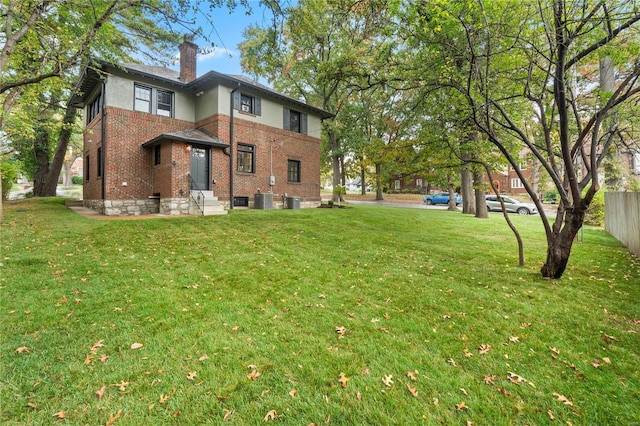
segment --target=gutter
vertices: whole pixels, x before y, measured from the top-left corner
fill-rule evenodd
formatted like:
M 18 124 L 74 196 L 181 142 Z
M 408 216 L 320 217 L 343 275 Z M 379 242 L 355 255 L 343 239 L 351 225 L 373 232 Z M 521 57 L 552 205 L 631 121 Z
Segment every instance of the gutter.
M 105 114 L 105 107 L 106 103 L 105 98 L 105 83 L 106 82 L 102 81 L 101 88 L 101 140 L 102 154 L 100 160 L 101 164 L 100 165 L 102 171 L 101 192 L 101 197 L 103 201 L 103 209 L 104 207 L 105 196 L 106 178 L 106 170 L 104 166 L 105 165 L 106 151 L 106 137 Z

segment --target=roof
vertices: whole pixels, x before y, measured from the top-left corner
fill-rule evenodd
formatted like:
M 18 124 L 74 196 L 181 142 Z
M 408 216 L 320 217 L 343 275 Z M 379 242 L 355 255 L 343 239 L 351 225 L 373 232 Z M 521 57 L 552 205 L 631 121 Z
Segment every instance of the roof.
M 143 148 L 152 147 L 160 143 L 165 140 L 172 141 L 181 141 L 196 145 L 200 145 L 224 148 L 229 147 L 229 145 L 221 141 L 218 137 L 209 135 L 200 130 L 194 129 L 186 129 L 184 130 L 167 133 L 163 133 L 156 137 L 142 144 Z
M 278 92 L 271 88 L 245 76 L 225 74 L 214 71 L 210 71 L 190 82 L 185 83 L 179 79 L 180 72 L 163 67 L 138 64 L 127 64 L 117 65 L 102 61 L 97 61 L 97 66 L 87 66 L 76 86 L 76 92 L 70 101 L 71 105 L 81 107 L 86 104 L 90 95 L 101 81 L 108 69 L 114 70 L 119 69 L 129 74 L 136 75 L 172 85 L 195 94 L 221 83 L 233 87 L 244 87 L 255 92 L 271 97 L 317 115 L 324 119 L 330 118 L 335 115 L 322 109 L 314 107 L 298 100 Z

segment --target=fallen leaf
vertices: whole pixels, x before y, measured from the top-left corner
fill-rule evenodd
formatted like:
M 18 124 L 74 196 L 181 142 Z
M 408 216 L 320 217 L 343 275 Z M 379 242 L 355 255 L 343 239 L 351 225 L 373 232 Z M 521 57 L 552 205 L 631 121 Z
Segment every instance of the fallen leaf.
M 610 358 L 606 357 L 604 357 L 603 360 L 605 363 L 610 364 L 611 364 L 611 362 Z
M 485 384 L 488 384 L 495 385 L 494 380 L 498 378 L 497 377 L 496 375 L 493 375 L 489 376 L 485 376 L 484 379 Z
M 562 395 L 555 392 L 552 395 L 556 397 L 558 401 L 559 401 L 569 406 L 573 406 L 573 403 L 567 398 L 563 395 Z
M 479 354 L 482 355 L 487 353 L 491 350 L 492 346 L 489 344 L 482 344 L 478 349 Z
M 162 404 L 166 403 L 170 398 L 170 396 L 168 395 L 161 394 L 159 399 L 159 403 Z
M 197 372 L 191 372 L 187 375 L 187 379 L 190 380 L 190 381 L 195 379 L 197 375 Z
M 551 410 L 548 410 L 547 413 L 551 421 L 555 421 L 555 418 Z
M 105 354 L 102 354 L 100 357 L 100 361 L 104 363 L 106 363 L 108 358 L 109 357 Z
M 36 407 L 37 409 L 37 405 L 35 403 L 29 402 L 25 405 L 27 405 L 27 407 L 35 409 Z
M 419 396 L 418 395 L 418 393 L 415 387 L 411 387 L 411 386 L 407 384 L 406 386 L 408 391 L 415 397 Z
M 512 336 L 510 337 L 509 338 L 509 342 L 512 343 L 519 343 L 520 341 L 518 336 Z
M 62 410 L 53 414 L 53 417 L 57 417 L 59 419 L 65 419 L 66 417 L 66 411 L 64 410 Z
M 24 346 L 21 347 L 18 347 L 15 351 L 17 354 L 28 353 L 32 350 L 28 347 Z
M 350 312 L 351 313 L 346 314 L 351 318 L 354 318 L 355 316 L 355 314 Z
M 407 377 L 411 380 L 414 381 L 418 380 L 417 379 L 416 375 L 417 377 L 418 371 L 416 370 L 412 371 L 408 371 L 407 373 Z
M 466 347 L 464 350 L 464 354 L 466 358 L 468 358 L 473 357 L 473 353 L 471 353 Z
M 466 389 L 462 388 L 459 388 L 462 393 L 466 396 L 468 396 L 468 391 L 467 393 Z
M 599 368 L 601 365 L 601 361 L 598 359 L 594 359 L 591 364 L 595 368 Z
M 468 409 L 464 401 L 461 402 L 455 405 L 456 410 L 459 411 L 463 410 L 464 409 Z
M 276 416 L 277 413 L 276 410 L 270 410 L 266 415 L 264 418 L 264 421 L 274 420 Z
M 356 397 L 358 401 L 361 401 L 362 397 L 361 393 L 359 391 L 356 393 Z
M 254 380 L 261 376 L 261 373 L 256 370 L 252 370 L 251 372 L 246 375 L 248 379 L 253 380 Z
M 225 408 L 223 408 L 224 413 L 223 421 L 227 421 L 235 412 L 234 410 L 230 410 Z
M 178 410 L 177 411 L 173 413 L 173 417 L 176 419 L 180 416 L 181 412 L 182 411 Z
M 297 392 L 297 390 L 295 389 L 293 389 L 288 393 L 290 397 L 294 398 L 296 396 Z
M 510 396 L 511 394 L 510 392 L 503 388 L 497 388 L 498 391 L 506 396 Z
M 207 359 L 209 359 L 208 355 L 206 354 L 202 354 L 199 358 L 198 360 L 201 362 Z
M 388 389 L 390 387 L 392 387 L 393 383 L 392 377 L 394 377 L 391 375 L 386 375 L 382 380 L 386 387 L 387 385 Z
M 102 340 L 100 340 L 92 345 L 90 349 L 91 352 L 94 353 L 100 348 L 104 346 L 104 340 L 100 339 Z
M 558 349 L 554 347 L 552 347 L 549 349 L 557 355 L 561 354 L 560 353 Z
M 84 361 L 84 364 L 89 364 L 95 362 L 95 357 L 93 355 L 89 354 L 87 354 Z
M 453 361 L 453 358 L 450 358 L 447 360 L 447 364 L 448 363 L 453 366 L 456 367 L 457 367 L 457 365 L 454 359 Z
M 263 397 L 269 393 L 270 392 L 269 389 L 265 389 L 267 390 L 263 390 L 261 393 L 261 397 Z
M 432 398 L 433 403 L 436 407 L 437 406 L 439 405 L 439 399 L 437 398 Z
M 338 381 L 344 389 L 345 388 L 347 387 L 347 384 L 350 380 L 350 378 L 346 377 L 346 376 L 342 371 L 339 375 L 339 377 Z
M 138 349 L 143 347 L 144 345 L 141 343 L 136 343 L 138 342 L 131 344 L 131 349 Z
M 122 417 L 122 412 L 119 410 L 115 415 L 111 415 L 105 425 L 108 426 L 109 426 L 113 425 L 116 421 L 118 419 L 121 417 Z
M 117 384 L 113 384 L 110 386 L 113 386 L 118 387 L 120 391 L 124 392 L 129 384 L 129 382 L 121 381 L 121 382 Z
M 524 323 L 521 323 L 520 327 L 524 329 L 525 328 L 527 328 L 531 326 L 531 323 L 526 322 L 522 322 Z
M 337 332 L 339 340 L 340 339 L 344 338 L 344 336 L 345 332 L 346 334 L 346 328 L 343 326 L 338 326 L 340 327 L 336 327 L 335 330 Z
M 106 385 L 103 385 L 97 392 L 96 390 L 96 394 L 97 396 L 99 401 L 101 401 L 106 391 Z

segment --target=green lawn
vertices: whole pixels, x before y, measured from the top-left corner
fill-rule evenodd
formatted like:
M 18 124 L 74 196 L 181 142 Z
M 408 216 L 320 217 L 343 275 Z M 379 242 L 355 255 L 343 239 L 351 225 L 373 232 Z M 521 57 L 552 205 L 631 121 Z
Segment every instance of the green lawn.
M 67 209 L 59 198 L 5 202 L 5 222 L 0 229 L 0 424 L 185 424 L 283 424 L 386 425 L 430 424 L 519 425 L 563 424 L 628 425 L 640 420 L 640 261 L 601 229 L 585 229 L 583 241 L 577 243 L 563 280 L 542 280 L 538 273 L 546 250 L 539 217 L 511 217 L 524 236 L 527 267 L 518 268 L 516 242 L 498 213 L 483 221 L 448 211 L 358 206 L 346 209 L 272 210 L 233 210 L 228 216 L 105 221 L 82 217 Z

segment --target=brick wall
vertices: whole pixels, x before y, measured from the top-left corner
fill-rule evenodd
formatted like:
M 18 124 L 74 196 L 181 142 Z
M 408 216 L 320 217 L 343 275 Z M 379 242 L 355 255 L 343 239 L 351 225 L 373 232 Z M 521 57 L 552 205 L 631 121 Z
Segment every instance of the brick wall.
M 153 149 L 143 148 L 141 144 L 161 134 L 194 127 L 192 123 L 185 121 L 138 112 L 109 107 L 105 111 L 105 135 L 107 142 L 105 149 L 105 199 L 117 200 L 122 199 L 138 199 L 147 197 L 161 191 L 154 185 L 153 164 Z
M 261 192 L 272 191 L 276 194 L 285 194 L 300 197 L 302 201 L 320 201 L 320 140 L 309 136 L 256 123 L 234 116 L 234 139 L 233 148 L 234 178 L 234 197 L 249 197 L 250 201 L 259 188 Z M 229 158 L 219 150 L 212 150 L 212 177 L 216 182 L 212 189 L 221 200 L 229 198 L 229 184 L 228 180 Z M 255 173 L 236 173 L 236 153 L 238 143 L 255 145 Z M 218 114 L 196 123 L 196 128 L 202 127 L 215 134 L 224 142 L 229 142 L 229 116 Z M 300 173 L 301 183 L 287 182 L 287 172 L 288 160 L 300 160 Z M 273 187 L 268 186 L 271 172 L 277 181 Z

